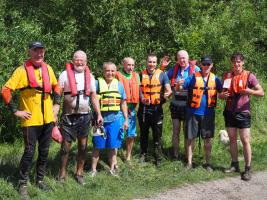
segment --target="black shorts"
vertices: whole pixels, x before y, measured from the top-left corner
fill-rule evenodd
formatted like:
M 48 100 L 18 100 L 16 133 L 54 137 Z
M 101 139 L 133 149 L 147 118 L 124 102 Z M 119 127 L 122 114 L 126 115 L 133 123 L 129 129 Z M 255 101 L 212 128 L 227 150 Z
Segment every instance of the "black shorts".
M 173 104 L 171 102 L 169 107 L 171 114 L 171 118 L 174 119 L 178 119 L 184 121 L 186 117 L 186 106 L 176 106 Z
M 90 128 L 90 124 L 91 116 L 90 114 L 74 114 L 70 115 L 63 115 L 61 119 L 60 130 L 63 137 L 66 141 L 71 142 L 77 140 L 75 139 L 81 137 L 85 136 L 88 136 Z
M 186 134 L 185 135 L 186 139 L 193 139 L 201 135 L 202 139 L 214 138 L 215 122 L 215 113 L 213 112 L 208 115 L 200 116 L 201 115 L 196 115 L 189 113 L 186 116 L 186 125 L 185 130 Z
M 249 112 L 242 112 L 234 113 L 230 111 L 225 110 L 223 113 L 225 122 L 225 126 L 229 128 L 237 128 L 241 129 L 246 128 L 250 128 L 251 126 L 251 116 Z

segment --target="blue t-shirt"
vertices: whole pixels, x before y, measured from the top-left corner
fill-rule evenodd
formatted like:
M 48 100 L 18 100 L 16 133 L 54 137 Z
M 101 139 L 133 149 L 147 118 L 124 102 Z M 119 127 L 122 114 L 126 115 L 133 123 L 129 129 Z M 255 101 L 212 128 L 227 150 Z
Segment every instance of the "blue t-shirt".
M 101 112 L 103 118 L 105 123 L 109 123 L 114 121 L 123 116 L 122 113 L 122 111 L 108 111 L 106 112 Z M 118 89 L 121 96 L 122 100 L 126 100 L 126 94 L 122 83 L 119 80 L 118 85 Z M 99 83 L 97 79 L 96 81 L 96 90 L 98 93 L 99 89 Z
M 200 106 L 199 108 L 192 108 L 189 106 L 187 106 L 187 112 L 192 114 L 201 115 L 212 114 L 210 113 L 214 112 L 214 107 L 210 108 L 208 108 L 207 103 L 207 90 L 205 89 L 203 94 L 202 97 L 201 101 Z M 192 74 L 187 79 L 186 78 L 182 88 L 187 89 L 194 87 L 196 81 L 195 78 L 194 74 Z M 217 91 L 220 92 L 222 91 L 222 84 L 220 80 L 217 76 L 215 76 L 216 88 Z M 207 83 L 208 82 L 203 79 L 204 80 L 204 85 L 206 89 Z
M 178 69 L 178 71 L 175 81 L 179 81 L 181 78 L 186 79 L 189 75 L 190 69 L 190 65 L 188 65 L 184 71 L 183 76 L 181 73 L 181 68 Z M 174 71 L 174 67 L 172 67 L 172 68 L 168 70 L 167 75 L 169 79 L 171 79 L 173 75 Z M 196 64 L 194 67 L 194 72 L 196 72 L 200 71 L 200 69 Z

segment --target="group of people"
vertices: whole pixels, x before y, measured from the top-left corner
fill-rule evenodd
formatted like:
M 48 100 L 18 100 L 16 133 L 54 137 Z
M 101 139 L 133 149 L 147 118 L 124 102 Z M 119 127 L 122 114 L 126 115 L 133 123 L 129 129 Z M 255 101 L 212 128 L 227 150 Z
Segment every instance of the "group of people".
M 134 143 L 137 134 L 136 127 L 136 119 L 138 119 L 140 128 L 140 162 L 147 161 L 149 137 L 149 130 L 151 126 L 153 138 L 155 165 L 160 166 L 162 154 L 163 103 L 170 98 L 170 111 L 173 125 L 172 142 L 174 160 L 179 158 L 179 138 L 181 126 L 184 129 L 185 141 L 186 168 L 191 170 L 195 137 L 200 137 L 204 138 L 205 162 L 204 167 L 209 171 L 213 170 L 210 160 L 212 145 L 211 140 L 214 136 L 215 124 L 215 106 L 218 98 L 226 100 L 226 105 L 224 113 L 225 123 L 230 138 L 231 166 L 226 172 L 239 172 L 237 141 L 237 130 L 242 143 L 245 161 L 245 170 L 241 175 L 242 180 L 251 180 L 251 159 L 250 132 L 251 120 L 249 102 L 249 95 L 263 96 L 264 92 L 254 74 L 244 69 L 244 56 L 240 53 L 234 53 L 231 58 L 232 70 L 224 74 L 223 82 L 212 72 L 213 62 L 209 56 L 202 57 L 198 67 L 196 61 L 190 61 L 187 51 L 181 50 L 177 52 L 175 66 L 167 66 L 171 63 L 168 57 L 163 57 L 160 69 L 156 68 L 159 60 L 155 54 L 148 54 L 146 61 L 146 68 L 139 74 L 134 71 L 135 65 L 135 60 L 129 56 L 122 60 L 123 69 L 119 71 L 114 63 L 106 61 L 103 65 L 103 76 L 95 79 L 88 66 L 86 53 L 80 50 L 75 52 L 71 62 L 66 64 L 66 69 L 62 72 L 57 80 L 51 66 L 44 62 L 45 47 L 42 42 L 36 41 L 29 44 L 29 59 L 16 69 L 2 88 L 2 95 L 6 104 L 14 114 L 21 119 L 24 142 L 24 153 L 20 161 L 19 174 L 19 192 L 22 197 L 28 197 L 27 183 L 37 141 L 38 147 L 36 186 L 45 191 L 50 189 L 43 181 L 53 127 L 59 125 L 63 139 L 60 152 L 61 156 L 60 172 L 58 178 L 61 183 L 65 181 L 68 158 L 72 142 L 78 141 L 78 151 L 75 178 L 79 184 L 84 185 L 83 170 L 86 157 L 89 129 L 94 128 L 92 139 L 93 147 L 90 176 L 97 176 L 97 165 L 101 149 L 109 149 L 109 155 L 110 175 L 118 176 L 117 150 L 122 146 L 125 132 L 126 136 L 126 151 L 125 160 L 130 162 Z M 18 108 L 13 101 L 12 94 L 14 90 L 20 90 L 20 104 Z M 64 97 L 61 117 L 58 121 L 61 101 Z

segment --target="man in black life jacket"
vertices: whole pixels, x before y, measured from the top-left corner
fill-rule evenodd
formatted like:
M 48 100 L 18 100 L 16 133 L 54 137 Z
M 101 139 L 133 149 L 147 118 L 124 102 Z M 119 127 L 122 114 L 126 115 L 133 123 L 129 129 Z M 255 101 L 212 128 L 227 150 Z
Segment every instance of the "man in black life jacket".
M 28 198 L 27 182 L 29 178 L 29 173 L 37 142 L 38 142 L 38 155 L 36 167 L 37 176 L 36 177 L 36 186 L 45 191 L 49 191 L 49 187 L 43 182 L 51 138 L 52 130 L 54 126 L 54 123 L 57 119 L 56 113 L 53 112 L 53 104 L 56 105 L 60 104 L 60 89 L 58 85 L 57 80 L 51 66 L 50 66 L 44 62 L 45 48 L 42 42 L 35 41 L 29 44 L 29 59 L 22 65 L 16 69 L 8 81 L 7 81 L 2 89 L 2 95 L 6 104 L 14 114 L 15 116 L 20 118 L 23 132 L 24 144 L 24 153 L 20 161 L 19 174 L 19 192 L 22 198 Z M 11 93 L 16 90 L 20 90 L 20 104 L 18 109 L 13 101 Z
M 77 162 L 75 176 L 76 181 L 83 186 L 85 183 L 83 176 L 83 170 L 86 157 L 87 147 L 87 143 L 90 126 L 92 119 L 90 104 L 92 105 L 97 117 L 97 124 L 101 125 L 103 122 L 99 107 L 99 103 L 96 97 L 96 93 L 95 82 L 94 76 L 90 73 L 90 69 L 87 65 L 87 57 L 84 51 L 79 50 L 74 53 L 72 63 L 66 63 L 66 70 L 61 73 L 59 77 L 59 84 L 63 94 L 64 94 L 64 100 L 62 113 L 60 125 L 61 125 L 61 132 L 63 136 L 63 140 L 61 148 L 61 164 L 59 177 L 59 181 L 63 182 L 65 180 L 67 163 L 70 150 L 72 142 L 78 139 L 78 149 Z

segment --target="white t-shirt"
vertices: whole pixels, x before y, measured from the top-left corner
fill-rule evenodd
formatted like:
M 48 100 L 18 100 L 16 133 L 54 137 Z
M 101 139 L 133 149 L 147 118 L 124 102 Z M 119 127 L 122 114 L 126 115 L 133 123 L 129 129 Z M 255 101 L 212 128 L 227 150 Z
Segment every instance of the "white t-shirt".
M 64 95 L 63 114 L 76 114 L 74 113 L 84 114 L 88 113 L 90 111 L 90 107 L 89 104 L 90 98 L 84 95 L 83 94 L 79 95 L 79 107 L 78 111 L 75 111 L 77 97 L 76 96 L 72 97 L 71 94 L 64 94 L 66 92 L 71 92 L 70 85 L 68 78 L 67 71 L 65 70 L 60 74 L 58 82 L 59 82 L 60 88 L 61 88 Z M 75 78 L 77 87 L 77 91 L 79 91 L 84 90 L 85 80 L 84 72 L 80 73 L 74 71 Z M 95 80 L 94 75 L 90 74 L 91 83 L 90 84 L 90 92 L 96 92 Z

